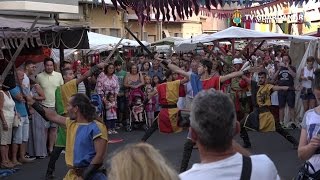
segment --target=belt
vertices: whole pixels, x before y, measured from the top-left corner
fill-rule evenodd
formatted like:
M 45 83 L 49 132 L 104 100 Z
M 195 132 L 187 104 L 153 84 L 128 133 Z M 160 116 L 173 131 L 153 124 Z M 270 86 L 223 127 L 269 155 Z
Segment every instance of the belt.
M 166 105 L 160 105 L 161 108 L 167 108 L 168 109 L 177 108 L 177 105 L 175 104 L 170 104 Z
M 85 171 L 86 167 L 82 168 L 71 167 L 73 168 L 69 168 L 78 176 L 82 176 L 84 171 Z M 104 167 L 100 167 L 95 173 L 101 173 L 105 174 L 106 173 L 106 169 Z
M 76 168 L 74 167 L 70 169 L 78 176 L 82 176 L 83 172 L 84 172 L 85 168 Z
M 269 106 L 263 106 L 258 108 L 259 114 L 261 113 L 270 112 Z

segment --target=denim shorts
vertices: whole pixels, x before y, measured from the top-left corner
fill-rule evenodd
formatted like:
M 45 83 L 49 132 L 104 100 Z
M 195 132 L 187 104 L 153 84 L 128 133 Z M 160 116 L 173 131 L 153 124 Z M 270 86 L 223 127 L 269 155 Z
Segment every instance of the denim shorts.
M 316 99 L 314 94 L 313 93 L 311 88 L 306 89 L 308 88 L 303 88 L 301 91 L 300 98 L 303 100 L 314 100 Z
M 13 142 L 11 143 L 16 144 L 22 144 L 24 142 L 28 142 L 29 134 L 29 121 L 28 116 L 23 117 L 19 118 L 21 119 L 21 125 L 18 126 L 20 127 L 17 127 L 13 128 Z

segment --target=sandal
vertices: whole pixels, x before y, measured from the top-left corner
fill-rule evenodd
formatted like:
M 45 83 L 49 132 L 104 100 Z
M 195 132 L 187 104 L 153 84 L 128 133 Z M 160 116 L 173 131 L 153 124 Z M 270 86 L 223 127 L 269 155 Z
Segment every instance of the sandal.
M 6 162 L 2 162 L 1 164 L 1 168 L 7 169 L 11 169 L 15 166 L 13 164 L 8 161 Z
M 21 166 L 23 164 L 18 161 L 12 161 L 12 164 L 15 166 Z

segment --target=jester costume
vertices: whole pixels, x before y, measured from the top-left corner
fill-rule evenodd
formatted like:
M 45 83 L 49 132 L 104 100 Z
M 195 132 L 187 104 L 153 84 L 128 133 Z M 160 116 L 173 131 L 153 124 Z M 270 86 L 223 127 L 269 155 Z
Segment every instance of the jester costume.
M 246 90 L 247 92 L 247 87 L 244 85 L 242 85 L 244 81 L 241 77 L 236 77 L 231 79 L 230 89 L 229 93 L 231 98 L 233 101 L 234 102 L 237 116 L 237 120 L 240 122 L 248 113 L 249 115 L 250 110 L 249 101 L 248 103 L 247 95 Z
M 179 95 L 181 95 L 181 87 L 184 87 L 180 85 L 181 81 L 179 80 L 175 80 L 177 81 L 166 82 L 158 85 L 157 88 L 159 100 L 159 103 L 161 107 L 158 117 L 155 117 L 159 120 L 155 120 L 151 126 L 146 132 L 142 138 L 141 141 L 146 141 L 159 127 L 159 131 L 163 133 L 176 133 L 182 131 L 182 128 L 178 126 L 179 110 L 177 107 L 177 103 L 179 98 Z
M 271 104 L 271 98 L 270 96 L 272 92 L 273 85 L 269 84 L 259 85 L 254 81 L 251 82 L 252 95 L 254 102 L 253 101 L 254 109 L 246 118 L 241 121 L 241 128 L 240 135 L 243 139 L 244 143 L 244 147 L 248 148 L 251 147 L 250 139 L 246 130 L 247 129 L 255 131 L 266 132 L 275 131 L 284 137 L 290 142 L 292 143 L 294 148 L 297 148 L 298 144 L 298 141 L 285 130 L 281 126 L 279 122 L 275 120 L 270 110 Z
M 74 79 L 62 85 L 56 89 L 55 94 L 56 106 L 55 104 L 56 111 L 59 115 L 66 116 L 67 110 L 67 106 L 69 98 L 73 95 L 77 93 L 77 88 L 76 79 Z M 55 169 L 55 164 L 59 157 L 61 153 L 65 148 L 66 144 L 66 134 L 65 129 L 59 126 L 58 129 L 57 137 L 55 145 L 53 150 L 51 154 L 46 175 L 49 179 L 52 176 Z
M 160 112 L 158 118 L 158 123 L 160 132 L 167 133 L 172 133 L 179 132 L 183 129 L 179 127 L 178 126 L 178 114 L 179 110 L 177 107 L 178 97 L 179 99 L 180 80 L 175 81 L 163 83 L 157 86 L 157 88 L 159 99 L 159 103 L 161 107 Z
M 93 122 L 85 123 L 78 123 L 75 121 L 68 118 L 66 121 L 66 132 L 67 132 L 65 161 L 67 165 L 70 169 L 64 179 L 67 180 L 77 180 L 78 176 L 81 176 L 85 168 L 89 166 L 94 157 L 96 153 L 95 151 L 94 140 L 97 138 L 101 138 L 108 141 L 107 132 L 105 125 L 98 121 L 94 120 Z M 105 180 L 106 178 L 105 174 L 101 171 L 94 174 L 90 179 L 99 180 Z

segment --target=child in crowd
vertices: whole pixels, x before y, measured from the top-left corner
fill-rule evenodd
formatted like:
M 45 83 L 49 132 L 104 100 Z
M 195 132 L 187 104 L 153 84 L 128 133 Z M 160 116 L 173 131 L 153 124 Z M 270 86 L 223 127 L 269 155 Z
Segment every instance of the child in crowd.
M 117 118 L 117 104 L 115 100 L 115 95 L 112 93 L 108 93 L 106 98 L 104 98 L 104 101 L 106 109 L 106 116 L 105 123 L 108 129 L 108 134 L 115 134 L 119 133 L 115 130 L 115 125 Z
M 155 118 L 154 116 L 155 110 L 156 98 L 153 96 L 148 102 L 146 106 L 146 109 L 148 121 L 149 128 L 153 122 L 154 118 Z M 146 97 L 147 97 L 154 91 L 152 87 L 151 88 L 147 88 L 146 91 Z
M 135 121 L 140 122 L 144 121 L 143 120 L 143 105 L 142 98 L 138 96 L 136 98 L 135 96 L 134 104 L 132 108 L 133 109 L 133 113 L 135 120 Z
M 152 80 L 150 76 L 145 76 L 145 89 L 144 87 L 145 93 L 148 88 L 149 88 L 153 89 L 152 84 Z

